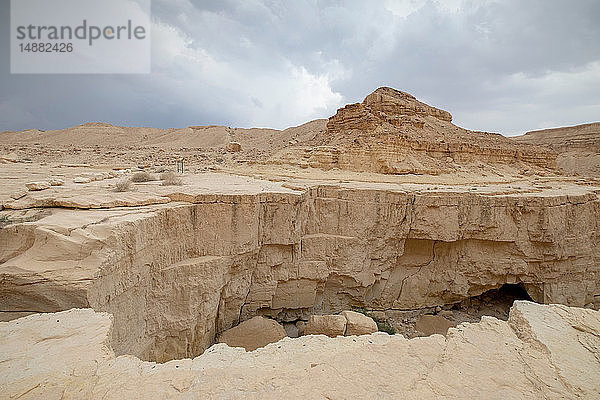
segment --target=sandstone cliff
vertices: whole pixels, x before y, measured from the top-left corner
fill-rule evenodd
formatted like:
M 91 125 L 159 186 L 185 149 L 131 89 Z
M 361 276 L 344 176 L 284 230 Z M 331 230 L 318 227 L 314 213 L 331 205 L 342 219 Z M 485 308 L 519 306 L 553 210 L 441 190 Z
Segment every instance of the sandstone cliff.
M 593 123 L 575 126 L 558 128 L 527 132 L 525 135 L 513 138 L 517 142 L 549 147 L 558 153 L 557 164 L 558 167 L 569 173 L 593 177 L 600 178 L 600 123 Z
M 335 115 L 329 118 L 326 130 L 318 132 L 312 140 L 281 152 L 273 158 L 271 162 L 309 166 L 326 169 L 336 168 L 355 171 L 367 171 L 389 174 L 436 174 L 455 171 L 472 163 L 509 164 L 517 168 L 527 165 L 544 169 L 555 167 L 556 153 L 551 150 L 530 145 L 518 145 L 499 134 L 467 131 L 452 124 L 452 116 L 447 112 L 422 103 L 409 94 L 387 87 L 382 87 L 367 96 L 362 103 L 351 104 L 339 109 Z
M 0 325 L 0 393 L 7 398 L 36 399 L 44 398 L 87 399 L 161 398 L 168 399 L 213 398 L 275 399 L 286 398 L 377 398 L 462 399 L 485 398 L 520 399 L 595 399 L 600 392 L 600 312 L 556 305 L 545 306 L 527 302 L 516 302 L 506 322 L 487 316 L 479 323 L 451 328 L 446 338 L 440 335 L 408 340 L 400 335 L 375 334 L 356 337 L 305 336 L 298 339 L 285 339 L 250 353 L 221 344 L 212 347 L 200 357 L 173 361 L 163 364 L 142 361 L 132 356 L 115 357 L 110 346 L 111 315 L 90 310 L 71 310 L 54 314 L 38 314 Z
M 268 315 L 282 321 L 291 321 L 314 314 L 333 313 L 362 306 L 375 310 L 405 310 L 454 303 L 508 283 L 521 283 L 537 302 L 597 307 L 600 291 L 600 202 L 595 192 L 573 185 L 559 189 L 537 189 L 518 193 L 508 187 L 475 191 L 458 187 L 438 190 L 412 185 L 380 184 L 320 184 L 294 189 L 285 188 L 285 184 L 216 175 L 199 185 L 162 189 L 165 204 L 94 210 L 58 209 L 37 221 L 9 225 L 0 230 L 0 298 L 3 312 L 49 312 L 87 306 L 114 314 L 113 347 L 116 352 L 158 361 L 198 355 L 212 344 L 218 333 L 256 315 Z M 230 182 L 230 186 L 213 189 L 203 186 L 220 180 Z

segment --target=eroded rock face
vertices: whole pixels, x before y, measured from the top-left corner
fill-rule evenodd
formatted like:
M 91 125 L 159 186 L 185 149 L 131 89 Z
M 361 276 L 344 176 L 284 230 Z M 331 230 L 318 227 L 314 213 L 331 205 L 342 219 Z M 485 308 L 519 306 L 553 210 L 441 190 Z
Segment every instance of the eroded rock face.
M 339 109 L 335 115 L 329 118 L 326 130 L 316 134 L 312 141 L 283 151 L 273 158 L 271 162 L 298 165 L 304 165 L 327 170 L 335 168 L 354 171 L 365 171 L 388 174 L 439 174 L 456 170 L 474 163 L 503 164 L 518 168 L 526 165 L 544 169 L 556 167 L 556 153 L 550 149 L 528 145 L 520 145 L 498 134 L 468 131 L 452 124 L 452 114 L 421 102 L 411 95 L 388 87 L 382 87 L 367 96 L 362 103 L 351 104 Z
M 282 326 L 274 320 L 265 318 L 260 316 L 257 316 L 241 323 L 237 326 L 221 333 L 218 337 L 218 342 L 226 344 L 231 347 L 243 347 L 245 350 L 250 351 L 266 346 L 267 344 L 276 342 L 286 337 L 286 332 Z
M 387 124 L 400 127 L 406 124 L 422 128 L 424 124 L 422 118 L 431 117 L 447 122 L 452 122 L 452 114 L 428 105 L 419 101 L 413 96 L 407 93 L 387 87 L 381 87 L 366 97 L 362 103 L 351 104 L 339 109 L 336 114 L 329 119 L 326 135 L 330 136 L 352 130 L 356 130 L 364 132 L 372 132 L 378 127 Z
M 158 361 L 195 356 L 212 345 L 217 334 L 259 314 L 283 321 L 307 320 L 310 315 L 335 313 L 354 308 L 408 310 L 454 303 L 508 283 L 521 283 L 536 302 L 596 306 L 600 292 L 599 231 L 600 203 L 596 193 L 578 190 L 567 196 L 551 191 L 518 196 L 507 194 L 481 194 L 470 192 L 415 192 L 374 185 L 369 189 L 340 185 L 318 186 L 303 191 L 267 192 L 252 194 L 178 194 L 172 203 L 141 208 L 87 211 L 61 210 L 37 222 L 9 225 L 0 230 L 0 297 L 3 310 L 52 312 L 77 307 L 89 307 L 114 314 L 113 347 L 118 354 L 130 354 Z
M 399 335 L 376 334 L 350 337 L 307 336 L 296 339 L 287 339 L 250 353 L 218 343 L 199 357 L 160 364 L 145 362 L 131 356 L 115 357 L 109 346 L 110 315 L 89 310 L 72 310 L 56 314 L 38 314 L 0 325 L 0 392 L 8 398 L 34 399 L 51 398 L 58 393 L 65 399 L 186 398 L 314 398 L 322 396 L 330 398 L 364 398 L 379 397 L 400 398 L 409 393 L 416 398 L 425 399 L 449 398 L 462 399 L 500 397 L 504 399 L 555 399 L 596 398 L 600 390 L 600 361 L 597 356 L 600 345 L 600 312 L 557 305 L 546 306 L 527 302 L 515 302 L 507 322 L 485 316 L 480 323 L 464 324 L 449 330 L 447 338 L 440 335 L 408 340 Z
M 525 143 L 549 147 L 558 153 L 557 162 L 557 166 L 568 173 L 573 174 L 598 178 L 600 175 L 600 122 L 587 124 L 549 129 L 528 132 L 521 136 L 511 138 L 520 143 Z

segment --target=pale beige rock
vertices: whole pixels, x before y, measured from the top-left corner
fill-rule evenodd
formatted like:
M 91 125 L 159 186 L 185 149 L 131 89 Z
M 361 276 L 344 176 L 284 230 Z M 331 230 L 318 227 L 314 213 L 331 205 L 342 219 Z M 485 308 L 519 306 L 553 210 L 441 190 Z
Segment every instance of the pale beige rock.
M 18 158 L 16 154 L 14 153 L 9 153 L 11 154 L 6 154 L 4 155 L 0 154 L 0 164 L 9 163 L 16 163 L 18 162 Z
M 226 146 L 226 150 L 229 152 L 240 152 L 242 149 L 242 147 L 240 143 L 236 142 L 228 142 Z
M 600 177 L 600 121 L 595 123 L 585 124 L 574 126 L 555 128 L 528 132 L 524 135 L 510 138 L 518 142 L 550 147 L 558 153 L 557 162 L 557 166 L 567 173 L 597 178 Z
M 25 184 L 25 185 L 29 191 L 39 191 L 47 189 L 51 186 L 49 182 L 44 181 L 41 181 L 37 182 L 29 182 Z
M 85 397 L 86 390 L 93 382 L 86 383 L 75 376 L 91 378 L 100 363 L 114 359 L 114 354 L 110 346 L 112 316 L 105 313 L 97 313 L 90 309 L 73 309 L 66 311 L 49 314 L 35 314 L 7 323 L 0 321 L 0 398 L 55 398 L 57 391 L 66 390 L 68 397 L 75 398 L 78 391 L 82 390 L 79 396 Z
M 62 186 L 65 184 L 64 180 L 57 178 L 53 178 L 48 181 L 51 186 Z
M 67 399 L 109 399 L 144 398 L 184 399 L 199 398 L 270 399 L 293 398 L 404 398 L 406 394 L 419 399 L 462 399 L 485 398 L 520 399 L 595 399 L 600 391 L 600 361 L 597 357 L 600 332 L 600 315 L 599 311 L 516 302 L 507 322 L 485 316 L 480 323 L 466 324 L 450 329 L 446 338 L 440 335 L 408 340 L 400 335 L 375 334 L 349 337 L 306 336 L 296 339 L 285 338 L 276 344 L 250 352 L 220 344 L 215 345 L 199 357 L 158 364 L 143 361 L 131 356 L 115 357 L 109 347 L 110 315 L 86 310 L 72 310 L 56 314 L 39 314 L 0 324 L 0 391 L 6 398 L 36 399 L 61 397 Z
M 315 134 L 314 138 L 306 143 L 302 143 L 276 153 L 270 160 L 273 164 L 288 164 L 299 166 L 307 163 L 311 167 L 327 170 L 336 169 L 356 171 L 369 171 L 384 174 L 425 174 L 436 175 L 458 170 L 475 162 L 506 165 L 512 167 L 525 163 L 537 169 L 555 168 L 557 155 L 553 150 L 528 144 L 517 144 L 509 139 L 497 134 L 469 131 L 452 124 L 452 116 L 447 112 L 420 102 L 413 95 L 388 87 L 380 87 L 366 97 L 362 103 L 349 104 L 337 110 L 336 114 L 329 118 L 326 129 Z
M 75 177 L 73 180 L 74 183 L 83 184 L 92 182 L 91 181 L 91 179 L 87 177 L 82 177 L 83 176 L 79 177 Z
M 509 323 L 519 338 L 532 347 L 548 355 L 551 362 L 556 368 L 563 381 L 572 386 L 577 394 L 583 397 L 590 393 L 600 394 L 600 360 L 600 312 L 591 310 L 579 309 L 575 312 L 567 307 L 559 305 L 544 307 L 528 302 L 516 302 L 511 311 Z
M 450 327 L 454 327 L 455 325 L 453 322 L 440 315 L 423 315 L 416 321 L 415 329 L 421 333 L 427 336 L 434 334 L 440 334 L 445 335 Z
M 402 309 L 407 310 L 452 304 L 509 283 L 522 283 L 532 297 L 540 302 L 598 306 L 600 264 L 594 260 L 600 241 L 598 237 L 599 200 L 592 187 L 571 185 L 523 193 L 506 193 L 506 185 L 473 192 L 456 187 L 431 192 L 426 185 L 367 183 L 305 184 L 305 190 L 285 188 L 282 183 L 223 174 L 198 174 L 184 187 L 151 186 L 129 194 L 89 189 L 103 182 L 75 187 L 87 195 L 69 190 L 30 192 L 25 198 L 5 204 L 5 208 L 52 207 L 47 216 L 37 221 L 7 226 L 0 230 L 0 274 L 4 309 L 16 312 L 29 310 L 52 311 L 89 306 L 115 315 L 113 346 L 116 352 L 161 361 L 201 354 L 219 333 L 259 313 L 280 320 L 307 320 L 311 314 L 333 314 L 359 306 L 372 310 Z
M 59 194 L 37 195 L 31 194 L 30 196 L 3 204 L 5 208 L 19 210 L 33 208 L 39 208 L 62 207 L 77 209 L 92 209 L 101 208 L 130 207 L 169 203 L 172 200 L 168 197 L 145 193 L 138 192 L 116 193 L 105 193 L 75 194 L 71 192 L 64 192 Z
M 376 322 L 371 318 L 361 313 L 346 310 L 341 313 L 346 319 L 346 325 L 345 336 L 360 335 L 370 334 L 379 331 Z
M 304 331 L 304 335 L 325 335 L 330 337 L 343 336 L 346 330 L 346 318 L 342 315 L 311 315 L 305 327 Z
M 271 343 L 274 343 L 286 337 L 286 333 L 283 327 L 276 321 L 259 316 L 254 317 L 241 323 L 235 327 L 222 332 L 219 336 L 217 342 L 224 343 L 231 347 L 242 347 L 247 351 L 251 351 Z
M 14 192 L 10 194 L 10 197 L 15 200 L 17 200 L 23 197 L 27 194 L 27 190 L 23 189 Z

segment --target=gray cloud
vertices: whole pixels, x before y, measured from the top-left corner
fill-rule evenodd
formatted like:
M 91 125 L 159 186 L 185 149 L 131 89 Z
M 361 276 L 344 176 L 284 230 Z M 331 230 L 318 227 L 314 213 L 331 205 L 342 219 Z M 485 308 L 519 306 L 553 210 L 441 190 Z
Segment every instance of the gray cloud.
M 339 105 L 359 101 L 376 87 L 385 85 L 408 91 L 424 101 L 452 112 L 456 123 L 467 128 L 513 134 L 536 128 L 596 121 L 600 115 L 600 23 L 600 2 L 595 0 L 561 1 L 556 0 L 498 1 L 439 0 L 357 1 L 306 1 L 230 0 L 225 1 L 153 0 L 153 72 L 149 75 L 10 75 L 8 57 L 4 57 L 0 69 L 0 130 L 34 128 L 53 129 L 90 121 L 105 121 L 117 124 L 174 127 L 202 124 L 284 127 L 333 114 Z M 9 1 L 0 2 L 1 26 L 9 27 Z M 8 55 L 8 30 L 0 41 L 0 51 Z

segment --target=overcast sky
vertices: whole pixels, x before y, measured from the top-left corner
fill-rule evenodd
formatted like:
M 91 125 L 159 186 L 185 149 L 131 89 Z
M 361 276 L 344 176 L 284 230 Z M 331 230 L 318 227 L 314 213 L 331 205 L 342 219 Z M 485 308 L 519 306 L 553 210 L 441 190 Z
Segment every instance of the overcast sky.
M 228 0 L 214 1 L 152 0 L 152 73 L 147 75 L 11 75 L 9 55 L 9 0 L 0 0 L 0 25 L 3 30 L 0 47 L 0 130 L 58 129 L 94 120 L 129 126 L 184 127 L 191 125 L 216 124 L 240 127 L 286 127 L 333 115 L 339 106 L 359 101 L 379 86 L 389 86 L 411 93 L 422 101 L 451 112 L 457 126 L 512 135 L 534 129 L 600 121 L 600 0 L 477 0 L 322 1 Z

